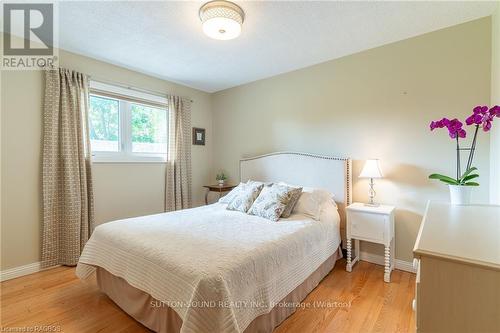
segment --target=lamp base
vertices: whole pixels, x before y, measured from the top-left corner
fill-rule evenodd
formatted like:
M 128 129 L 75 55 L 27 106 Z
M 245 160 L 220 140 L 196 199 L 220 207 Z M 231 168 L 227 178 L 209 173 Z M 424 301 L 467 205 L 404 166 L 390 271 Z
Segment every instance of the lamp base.
M 377 207 L 381 205 L 379 204 L 374 202 L 374 199 L 376 195 L 376 193 L 374 189 L 374 185 L 373 178 L 370 178 L 369 189 L 369 203 L 365 203 L 364 205 L 370 207 Z

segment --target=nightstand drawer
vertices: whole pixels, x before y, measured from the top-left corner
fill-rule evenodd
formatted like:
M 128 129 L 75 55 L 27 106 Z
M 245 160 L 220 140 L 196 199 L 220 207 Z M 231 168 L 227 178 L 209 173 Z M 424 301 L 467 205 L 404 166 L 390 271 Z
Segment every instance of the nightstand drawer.
M 372 214 L 361 212 L 349 212 L 350 222 L 350 236 L 353 238 L 361 238 L 382 241 L 384 240 L 384 236 L 385 222 L 386 216 L 379 214 Z

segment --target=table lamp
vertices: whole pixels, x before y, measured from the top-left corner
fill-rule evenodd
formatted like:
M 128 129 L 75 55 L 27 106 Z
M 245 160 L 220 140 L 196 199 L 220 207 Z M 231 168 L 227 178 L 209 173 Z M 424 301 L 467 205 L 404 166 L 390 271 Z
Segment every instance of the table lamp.
M 370 185 L 369 192 L 369 196 L 370 200 L 368 204 L 364 205 L 371 206 L 379 206 L 379 204 L 375 203 L 374 200 L 376 193 L 374 189 L 374 185 L 373 178 L 382 178 L 383 176 L 379 166 L 379 159 L 368 159 L 365 163 L 363 168 L 358 178 L 369 178 L 370 180 L 369 187 Z

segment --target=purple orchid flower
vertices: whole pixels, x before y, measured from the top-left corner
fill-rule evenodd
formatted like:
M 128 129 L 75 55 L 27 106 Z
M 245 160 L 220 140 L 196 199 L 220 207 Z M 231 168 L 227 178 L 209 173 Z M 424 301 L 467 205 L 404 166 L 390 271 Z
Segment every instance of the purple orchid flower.
M 451 120 L 447 118 L 442 118 L 441 120 L 433 121 L 430 124 L 430 129 L 431 131 L 437 128 L 442 128 L 446 127 L 448 129 L 449 135 L 450 137 L 454 139 L 458 137 L 461 138 L 465 138 L 466 136 L 466 131 L 462 128 L 463 124 L 462 122 L 455 118 Z
M 432 174 L 429 178 L 441 180 L 448 184 L 452 184 L 468 186 L 478 186 L 479 184 L 475 182 L 465 181 L 465 179 L 471 180 L 470 179 L 471 172 L 478 169 L 472 166 L 476 144 L 476 140 L 479 128 L 481 127 L 484 132 L 488 132 L 492 127 L 492 123 L 495 117 L 500 117 L 500 106 L 496 105 L 491 107 L 479 105 L 473 108 L 473 113 L 464 121 L 468 125 L 475 125 L 474 134 L 470 148 L 460 148 L 459 138 L 466 138 L 466 132 L 463 127 L 463 123 L 457 119 L 452 119 L 444 118 L 430 122 L 430 130 L 432 131 L 437 128 L 448 128 L 449 136 L 456 141 L 456 154 L 457 160 L 456 179 L 438 174 Z M 462 176 L 461 170 L 460 155 L 461 150 L 469 150 L 469 155 L 466 167 L 465 172 Z M 474 174 L 473 179 L 480 175 Z
M 466 125 L 477 125 L 482 127 L 484 132 L 488 132 L 491 128 L 494 117 L 500 117 L 500 106 L 496 105 L 489 109 L 487 106 L 476 106 L 473 110 L 473 114 L 469 116 L 466 120 Z
M 490 110 L 490 113 L 494 114 L 496 117 L 500 117 L 500 106 L 498 105 L 493 106 Z

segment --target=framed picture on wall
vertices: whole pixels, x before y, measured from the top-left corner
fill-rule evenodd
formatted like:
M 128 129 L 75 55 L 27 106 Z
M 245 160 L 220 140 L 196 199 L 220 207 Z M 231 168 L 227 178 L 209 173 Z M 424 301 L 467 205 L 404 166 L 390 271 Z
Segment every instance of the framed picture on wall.
M 201 128 L 197 128 L 193 127 L 193 145 L 205 145 L 205 129 Z

